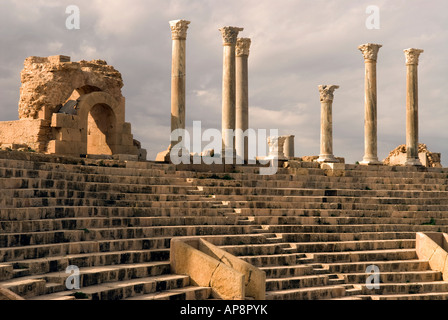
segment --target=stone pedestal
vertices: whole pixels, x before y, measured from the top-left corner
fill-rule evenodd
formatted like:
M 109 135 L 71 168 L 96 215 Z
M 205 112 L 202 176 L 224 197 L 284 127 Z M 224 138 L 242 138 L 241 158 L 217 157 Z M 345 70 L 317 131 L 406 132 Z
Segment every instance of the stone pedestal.
M 320 162 L 338 162 L 338 160 L 334 157 L 333 152 L 333 144 L 332 121 L 332 105 L 334 97 L 334 90 L 340 87 L 336 85 L 319 85 L 318 88 L 319 88 L 321 105 L 321 124 L 320 147 L 320 153 L 319 158 L 315 161 Z
M 365 61 L 365 140 L 365 153 L 363 159 L 359 164 L 370 165 L 378 165 L 382 163 L 378 160 L 377 151 L 377 95 L 376 72 L 377 54 L 382 45 L 376 44 L 369 43 L 359 46 L 358 48 L 363 54 Z
M 411 48 L 404 50 L 406 58 L 407 75 L 406 82 L 406 151 L 407 157 L 405 165 L 416 166 L 421 166 L 422 164 L 419 159 L 418 152 L 418 71 L 417 73 L 419 56 L 424 50 Z
M 218 29 L 221 31 L 223 40 L 223 69 L 222 92 L 222 152 L 221 156 L 227 158 L 235 156 L 234 132 L 235 128 L 235 117 L 236 109 L 235 111 L 236 100 L 235 85 L 236 81 L 235 66 L 235 50 L 238 33 L 244 29 L 242 28 L 228 26 Z
M 284 155 L 288 158 L 294 158 L 295 154 L 294 141 L 295 136 L 293 135 L 288 135 L 285 140 L 284 147 L 284 151 L 283 149 Z
M 171 85 L 171 132 L 177 129 L 185 129 L 185 99 L 186 77 L 186 38 L 189 21 L 183 20 L 174 20 L 169 22 L 172 33 L 172 62 Z M 174 141 L 170 140 L 173 147 L 180 142 L 181 138 Z
M 269 148 L 269 153 L 265 160 L 287 160 L 287 157 L 283 154 L 284 146 L 287 136 L 272 136 L 267 138 L 267 140 Z
M 251 39 L 247 38 L 239 38 L 237 39 L 235 55 L 236 53 L 236 108 L 235 125 L 236 129 L 235 136 L 235 140 L 236 156 L 241 159 L 243 159 L 247 164 L 248 158 L 248 137 L 243 135 L 249 127 L 248 122 L 248 58 L 250 49 Z

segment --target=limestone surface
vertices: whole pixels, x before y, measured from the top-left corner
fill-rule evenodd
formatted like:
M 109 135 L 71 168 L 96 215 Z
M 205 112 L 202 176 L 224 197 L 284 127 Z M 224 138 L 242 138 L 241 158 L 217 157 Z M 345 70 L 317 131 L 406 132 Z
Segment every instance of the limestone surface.
M 82 88 L 83 93 L 87 93 L 95 91 L 104 91 L 112 95 L 117 101 L 121 101 L 122 97 L 121 90 L 123 86 L 123 82 L 121 74 L 112 66 L 108 65 L 106 61 L 102 60 L 71 62 L 70 57 L 62 56 L 38 57 L 33 56 L 26 59 L 24 63 L 24 67 L 21 73 L 21 82 L 19 108 L 19 119 L 34 119 L 41 118 L 39 114 L 45 106 L 49 108 L 49 114 L 57 111 L 58 106 L 65 103 L 71 96 L 74 90 Z

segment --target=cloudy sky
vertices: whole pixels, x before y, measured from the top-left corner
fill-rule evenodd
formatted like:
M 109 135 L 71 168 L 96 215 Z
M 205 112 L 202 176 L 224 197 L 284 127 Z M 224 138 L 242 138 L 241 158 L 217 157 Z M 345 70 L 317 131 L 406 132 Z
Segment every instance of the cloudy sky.
M 190 20 L 187 41 L 187 126 L 191 128 L 193 121 L 200 120 L 203 128 L 221 128 L 222 39 L 218 28 L 229 25 L 245 27 L 239 36 L 252 38 L 251 53 L 249 59 L 249 79 L 250 127 L 257 129 L 279 129 L 279 134 L 295 134 L 296 156 L 318 155 L 320 126 L 319 84 L 336 84 L 341 87 L 335 93 L 333 108 L 334 153 L 351 163 L 362 160 L 364 149 L 364 60 L 357 46 L 369 42 L 382 44 L 378 58 L 378 157 L 383 160 L 393 148 L 405 142 L 405 106 L 406 70 L 403 49 L 411 47 L 424 49 L 419 66 L 419 140 L 433 152 L 441 152 L 444 166 L 448 165 L 448 62 L 448 23 L 446 17 L 448 6 L 446 0 L 230 0 L 80 0 L 1 0 L 0 5 L 0 120 L 17 120 L 20 83 L 20 73 L 25 58 L 31 56 L 70 55 L 73 61 L 96 59 L 104 59 L 122 73 L 124 81 L 123 94 L 126 98 L 126 120 L 132 124 L 133 134 L 149 152 L 148 159 L 154 159 L 157 152 L 167 149 L 170 131 L 170 98 L 171 34 L 168 21 L 176 19 Z M 68 16 L 65 12 L 67 5 L 76 5 L 80 8 L 81 25 L 79 30 L 67 30 L 65 23 Z M 370 15 L 365 10 L 370 4 L 380 8 L 380 29 L 367 29 L 366 21 Z

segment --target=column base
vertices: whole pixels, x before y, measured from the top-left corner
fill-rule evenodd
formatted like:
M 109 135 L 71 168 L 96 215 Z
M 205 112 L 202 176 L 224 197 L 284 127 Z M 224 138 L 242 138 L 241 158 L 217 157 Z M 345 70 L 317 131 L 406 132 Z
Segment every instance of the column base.
M 383 163 L 382 162 L 377 159 L 379 158 L 362 158 L 364 159 L 360 162 L 358 163 L 361 165 L 383 165 Z
M 319 157 L 316 161 L 316 162 L 321 163 L 337 163 L 340 161 L 333 156 L 335 155 L 319 155 Z
M 413 158 L 411 159 L 406 159 L 405 163 L 403 164 L 406 166 L 423 166 L 420 160 L 418 159 L 420 158 Z

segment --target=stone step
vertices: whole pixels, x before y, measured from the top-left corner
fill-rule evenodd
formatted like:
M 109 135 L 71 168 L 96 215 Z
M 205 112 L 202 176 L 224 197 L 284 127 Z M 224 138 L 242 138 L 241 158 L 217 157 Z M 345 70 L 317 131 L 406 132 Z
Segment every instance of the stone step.
M 342 198 L 415 198 L 426 198 L 430 199 L 437 198 L 446 198 L 448 191 L 435 191 L 413 190 L 409 191 L 403 190 L 393 191 L 395 190 L 363 190 L 341 189 L 334 188 L 334 189 L 313 188 L 288 187 L 279 188 L 269 186 L 267 187 L 243 187 L 231 186 L 227 187 L 223 186 L 202 186 L 201 188 L 205 193 L 212 194 L 243 196 L 250 196 L 255 194 L 259 195 L 278 196 L 286 196 L 319 197 L 327 197 L 331 199 L 335 197 Z
M 437 225 L 407 225 L 403 224 L 399 225 L 383 224 L 371 224 L 361 225 L 356 225 L 269 225 L 269 228 L 265 229 L 266 232 L 277 233 L 349 233 L 393 232 L 394 231 L 399 232 L 447 232 L 448 230 L 447 226 Z
M 130 264 L 152 262 L 165 262 L 169 260 L 169 249 L 157 249 L 153 250 L 137 250 L 117 251 L 89 253 L 70 254 L 68 255 L 43 258 L 19 260 L 11 262 L 14 268 L 22 272 L 21 273 L 13 276 L 20 277 L 34 275 L 40 275 L 51 272 L 65 271 L 69 265 L 74 265 L 80 268 L 125 264 Z
M 20 233 L 49 231 L 60 230 L 75 230 L 95 228 L 106 228 L 139 226 L 143 227 L 158 226 L 165 226 L 204 225 L 217 225 L 236 224 L 239 220 L 234 216 L 201 216 L 187 217 L 182 217 L 121 217 L 113 218 L 115 217 L 72 218 L 50 219 L 19 221 L 0 221 L 0 227 L 3 233 Z M 247 224 L 255 224 L 252 220 Z
M 0 264 L 0 281 L 8 280 L 12 278 L 13 276 L 13 266 L 10 264 Z
M 398 272 L 385 272 L 380 270 L 379 278 L 380 276 L 380 283 L 396 283 L 419 282 L 423 282 L 442 281 L 442 274 L 439 272 L 430 270 L 418 271 L 410 271 L 406 272 L 402 271 Z M 343 274 L 344 278 L 345 278 L 347 283 L 365 284 L 367 279 L 374 273 L 351 273 L 347 274 Z
M 158 187 L 154 187 L 154 191 L 145 190 L 149 193 L 125 192 L 110 192 L 102 191 L 98 192 L 94 191 L 84 191 L 52 189 L 6 189 L 0 190 L 0 197 L 12 197 L 17 199 L 38 198 L 59 198 L 82 199 L 117 200 L 125 200 L 142 201 L 166 199 L 165 201 L 169 201 L 169 199 L 176 199 L 176 195 L 191 195 L 187 187 L 180 192 L 174 185 L 173 187 L 174 191 L 163 190 L 157 191 Z M 186 200 L 197 200 L 202 197 L 199 195 L 193 196 L 182 198 Z M 11 203 L 6 201 L 2 201 L 2 203 Z
M 183 202 L 184 207 L 159 207 L 120 207 L 116 206 L 112 207 L 98 206 L 55 206 L 39 207 L 17 208 L 0 208 L 0 220 L 5 221 L 16 221 L 37 220 L 52 219 L 102 217 L 114 218 L 149 217 L 185 217 L 220 216 L 231 213 L 234 215 L 234 208 L 218 207 L 212 202 L 197 201 L 195 202 Z
M 435 293 L 444 293 L 448 292 L 448 282 L 444 281 L 431 281 L 433 282 L 397 283 L 381 283 L 379 289 L 368 289 L 364 283 L 362 286 L 362 294 L 367 295 L 375 295 L 382 294 L 380 295 L 401 294 L 410 294 Z
M 80 183 L 84 182 L 97 183 L 109 183 L 113 184 L 118 183 L 142 185 L 167 185 L 171 184 L 178 185 L 191 185 L 191 182 L 189 182 L 184 178 L 179 177 L 175 175 L 166 174 L 154 176 L 136 176 L 128 175 L 123 172 L 123 175 L 102 175 L 94 172 L 90 173 L 82 172 L 60 171 L 52 171 L 34 170 L 2 168 L 0 168 L 0 178 L 5 178 L 12 179 L 16 178 L 25 179 L 30 179 L 27 181 L 37 181 L 32 179 L 50 180 L 57 181 L 59 180 L 66 181 L 66 185 L 70 182 L 76 182 Z
M 392 224 L 396 225 L 401 224 L 410 225 L 422 225 L 430 223 L 440 225 L 444 225 L 448 224 L 448 216 L 445 218 L 439 218 L 435 219 L 431 216 L 426 215 L 422 215 L 418 218 L 400 218 L 378 217 L 352 217 L 348 216 L 342 217 L 292 217 L 293 216 L 288 217 L 256 216 L 251 219 L 250 224 L 277 225 L 297 224 L 298 225 L 309 225 L 319 224 L 340 225 L 365 224 Z M 346 215 L 350 215 L 350 212 L 346 212 Z
M 325 300 L 345 296 L 346 289 L 342 286 L 338 285 L 331 285 L 329 286 L 308 288 L 292 289 L 272 291 L 267 292 L 266 299 L 269 300 Z
M 381 205 L 399 205 L 403 206 L 408 205 L 436 205 L 442 207 L 448 205 L 448 200 L 446 197 L 434 198 L 425 198 L 419 197 L 415 198 L 395 197 L 358 197 L 340 196 L 336 197 L 314 196 L 286 196 L 264 195 L 257 194 L 256 191 L 248 195 L 225 195 L 214 192 L 216 200 L 235 202 L 251 202 L 258 203 L 262 201 L 267 203 L 272 202 L 285 203 L 283 202 L 292 203 L 300 202 L 315 203 L 322 203 L 348 205 L 346 204 Z
M 124 281 L 131 280 L 137 278 L 145 278 L 151 276 L 156 276 L 168 274 L 170 273 L 170 266 L 169 262 L 151 262 L 147 263 L 124 264 L 107 266 L 80 268 L 79 271 L 79 285 L 82 288 L 109 282 Z M 71 272 L 67 273 L 64 271 L 45 273 L 47 274 L 28 276 L 16 279 L 3 283 L 9 286 L 13 286 L 17 283 L 22 283 L 26 280 L 45 280 L 46 284 L 46 289 L 45 294 L 49 294 L 66 290 L 65 283 Z
M 275 244 L 269 243 L 267 244 L 248 244 L 234 245 L 220 246 L 220 248 L 236 256 L 243 256 L 260 255 L 279 254 L 286 253 L 285 249 L 291 248 L 289 244 L 285 243 Z
M 88 241 L 59 243 L 41 244 L 13 247 L 0 248 L 0 260 L 5 261 L 13 261 L 31 259 L 37 259 L 45 257 L 55 257 L 70 254 L 106 252 L 113 251 L 138 250 L 167 249 L 170 247 L 170 241 L 172 237 L 158 237 L 146 238 L 116 239 Z M 200 237 L 217 245 L 229 245 L 260 244 L 267 242 L 265 237 L 255 234 L 244 234 L 242 235 L 220 235 L 200 236 Z M 0 275 L 2 271 L 0 264 Z
M 252 215 L 256 220 L 258 216 L 263 217 L 307 217 L 342 217 L 347 218 L 351 217 L 370 218 L 397 218 L 405 219 L 409 218 L 414 219 L 432 217 L 439 219 L 448 219 L 448 211 L 396 211 L 398 210 L 391 211 L 352 210 L 330 209 L 299 209 L 301 208 L 290 209 L 244 208 L 239 208 L 237 215 Z
M 166 291 L 147 294 L 140 295 L 129 298 L 123 300 L 208 300 L 211 296 L 213 290 L 209 287 L 187 286 L 179 289 L 171 289 Z
M 46 290 L 46 281 L 42 279 L 23 279 L 19 280 L 2 282 L 2 287 L 10 290 L 23 298 L 28 299 L 31 297 L 43 294 L 45 294 Z
M 415 239 L 415 232 L 367 232 L 355 233 L 351 232 L 341 233 L 334 232 L 330 233 L 324 233 L 320 232 L 310 233 L 302 232 L 304 233 L 278 233 L 279 236 L 281 236 L 281 242 L 326 242 L 349 241 L 368 241 L 387 240 L 410 239 Z
M 135 238 L 131 239 L 84 241 L 78 242 L 55 243 L 47 244 L 40 244 L 17 247 L 0 248 L 0 260 L 5 261 L 12 261 L 34 259 L 38 259 L 46 257 L 55 257 L 73 254 L 88 253 L 94 254 L 100 252 L 134 250 L 169 249 L 171 237 L 157 237 L 155 238 Z
M 424 292 L 426 293 L 418 294 L 390 294 L 378 295 L 374 295 L 368 296 L 372 300 L 426 300 L 432 300 L 430 301 L 439 300 L 448 300 L 448 292 Z
M 304 255 L 292 254 L 272 254 L 270 255 L 244 256 L 239 256 L 239 258 L 257 267 L 276 266 L 292 266 L 297 265 L 297 261 L 298 257 L 302 257 Z
M 399 192 L 444 192 L 448 190 L 445 176 L 441 179 L 414 179 L 408 180 L 405 178 L 366 178 L 362 180 L 351 178 L 335 181 L 336 178 L 332 178 L 321 176 L 309 176 L 313 179 L 296 176 L 291 176 L 291 179 L 284 179 L 276 176 L 277 180 L 261 180 L 256 177 L 250 177 L 244 176 L 239 179 L 222 181 L 218 182 L 212 179 L 204 179 L 190 178 L 191 184 L 195 186 L 212 187 L 220 186 L 242 188 L 299 188 L 316 189 L 321 190 L 325 194 L 333 193 L 333 190 L 337 190 L 343 194 L 345 189 L 349 192 L 361 192 L 371 193 L 375 191 L 382 193 L 387 193 L 388 191 Z
M 272 278 L 282 278 L 302 276 L 309 275 L 314 275 L 313 269 L 314 270 L 313 266 L 309 265 L 297 265 L 295 266 L 275 266 L 263 267 L 259 267 L 259 269 L 265 272 L 267 279 Z
M 342 252 L 321 252 L 312 254 L 312 259 L 317 263 L 323 263 L 346 262 L 352 262 L 369 261 L 373 264 L 377 261 L 404 260 L 408 260 L 417 259 L 417 254 L 415 249 L 395 249 L 393 250 L 374 250 L 364 251 Z
M 301 276 L 278 278 L 270 278 L 266 279 L 266 291 L 275 291 L 293 289 L 299 288 L 314 287 L 319 287 L 326 286 L 330 284 L 330 280 L 328 275 L 307 275 L 305 276 Z M 266 293 L 269 294 L 269 292 Z
M 409 259 L 411 260 L 401 260 L 379 261 L 346 262 L 328 263 L 323 265 L 328 268 L 329 272 L 334 273 L 365 273 L 368 266 L 374 265 L 378 267 L 381 272 L 402 272 L 421 271 L 425 271 L 430 270 L 429 262 L 425 260 Z
M 295 247 L 296 251 L 294 251 L 300 253 L 323 252 L 332 252 L 355 251 L 377 250 L 392 249 L 415 249 L 416 239 L 409 239 L 397 240 L 393 240 L 381 240 L 349 241 L 321 242 L 295 243 L 291 243 L 291 246 Z
M 246 208 L 261 209 L 304 209 L 315 210 L 319 209 L 324 210 L 342 210 L 346 211 L 351 210 L 392 211 L 419 211 L 423 212 L 430 211 L 448 211 L 448 205 L 440 204 L 427 204 L 423 205 L 422 203 L 406 204 L 402 204 L 397 199 L 397 203 L 383 204 L 377 203 L 375 204 L 362 202 L 358 203 L 326 202 L 319 201 L 316 197 L 312 202 L 304 201 L 304 199 L 290 197 L 286 198 L 283 198 L 283 201 L 275 201 L 271 199 L 264 199 L 267 197 L 261 197 L 260 201 L 254 201 L 240 200 L 236 201 L 232 200 L 225 200 L 226 198 L 218 195 L 215 199 L 226 202 L 229 207 L 242 209 Z
M 166 290 L 182 288 L 189 285 L 189 277 L 185 276 L 168 274 L 150 277 L 133 279 L 132 280 L 111 282 L 100 284 L 79 289 L 74 291 L 82 292 L 86 295 L 88 300 L 120 300 L 145 294 L 153 293 Z M 37 296 L 29 300 L 51 300 L 72 294 L 75 292 L 67 290 L 53 294 Z
M 246 234 L 252 234 L 254 229 L 259 226 L 243 225 L 191 225 L 187 226 L 129 227 L 125 228 L 121 227 L 111 228 L 95 228 L 80 230 L 64 230 L 40 232 L 18 233 L 12 233 L 0 234 L 0 247 L 28 246 L 29 245 L 58 243 L 67 242 L 92 241 L 114 239 L 149 238 L 158 237 L 193 236 L 211 235 Z

